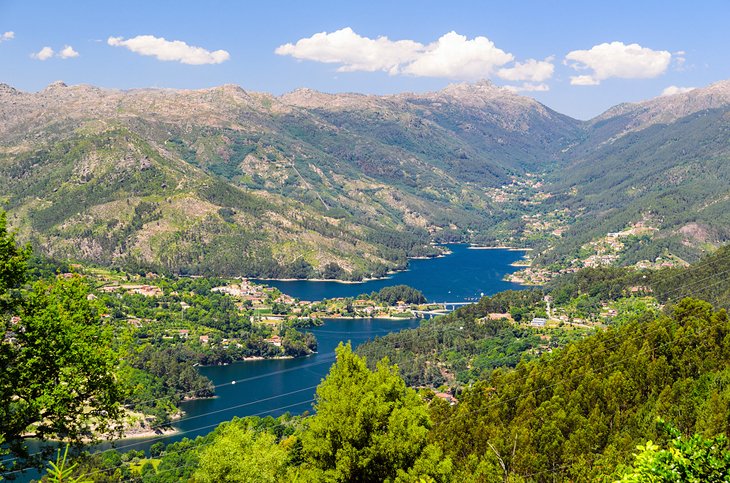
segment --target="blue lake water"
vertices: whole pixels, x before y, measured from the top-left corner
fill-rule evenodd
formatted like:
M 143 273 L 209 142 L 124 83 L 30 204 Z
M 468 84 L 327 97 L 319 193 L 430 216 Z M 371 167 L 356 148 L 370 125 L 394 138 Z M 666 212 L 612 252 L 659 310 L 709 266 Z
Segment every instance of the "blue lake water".
M 210 378 L 216 387 L 216 398 L 185 402 L 182 407 L 186 415 L 174 423 L 177 433 L 170 435 L 150 438 L 122 440 L 113 445 L 120 450 L 147 449 L 158 440 L 167 443 L 210 433 L 219 423 L 237 416 L 277 416 L 287 412 L 297 414 L 311 410 L 316 386 L 326 375 L 334 359 L 334 350 L 341 341 L 351 341 L 354 347 L 376 336 L 418 326 L 419 319 L 392 320 L 380 319 L 328 319 L 322 327 L 310 329 L 316 336 L 319 344 L 318 353 L 306 358 L 294 359 L 248 361 L 224 366 L 201 367 L 200 372 Z M 450 302 L 471 301 L 482 294 L 489 295 L 508 289 L 519 289 L 524 287 L 503 280 L 503 276 L 517 269 L 510 264 L 522 258 L 524 252 L 504 250 L 474 250 L 462 245 L 449 245 L 452 254 L 441 258 L 411 261 L 409 270 L 395 274 L 391 278 L 358 284 L 301 281 L 285 282 L 266 282 L 293 296 L 305 300 L 352 296 L 377 290 L 389 285 L 406 284 L 422 291 L 430 301 Z M 19 481 L 28 481 L 22 476 Z
M 405 284 L 421 290 L 429 301 L 448 302 L 470 301 L 479 298 L 482 293 L 486 295 L 510 289 L 518 289 L 522 286 L 502 280 L 504 276 L 517 270 L 511 264 L 523 258 L 525 252 L 500 249 L 470 249 L 467 245 L 459 244 L 447 245 L 453 254 L 441 258 L 411 260 L 407 271 L 398 272 L 386 279 L 373 280 L 362 283 L 345 283 L 326 281 L 262 281 L 300 300 L 320 300 L 324 298 L 351 297 L 378 290 L 387 286 Z
M 182 404 L 186 416 L 173 425 L 181 431 L 174 435 L 136 442 L 129 440 L 119 443 L 124 446 L 135 444 L 139 448 L 147 448 L 153 441 L 162 440 L 167 442 L 209 433 L 217 424 L 235 416 L 268 415 L 278 416 L 286 412 L 298 414 L 311 409 L 316 386 L 326 375 L 334 359 L 334 350 L 341 341 L 351 341 L 354 347 L 376 336 L 418 326 L 419 319 L 394 320 L 384 319 L 328 319 L 323 326 L 311 329 L 318 339 L 318 353 L 306 358 L 294 359 L 250 361 L 223 366 L 204 367 L 199 370 L 216 384 L 216 398 L 191 401 Z M 524 252 L 498 249 L 492 250 L 469 249 L 466 245 L 448 245 L 453 254 L 440 258 L 411 261 L 409 270 L 395 274 L 391 278 L 356 284 L 304 281 L 266 282 L 292 296 L 305 300 L 352 296 L 373 291 L 389 285 L 406 284 L 422 291 L 429 300 L 454 302 L 477 299 L 481 294 L 488 295 L 509 289 L 519 289 L 524 287 L 503 280 L 504 276 L 517 270 L 511 264 L 523 257 Z

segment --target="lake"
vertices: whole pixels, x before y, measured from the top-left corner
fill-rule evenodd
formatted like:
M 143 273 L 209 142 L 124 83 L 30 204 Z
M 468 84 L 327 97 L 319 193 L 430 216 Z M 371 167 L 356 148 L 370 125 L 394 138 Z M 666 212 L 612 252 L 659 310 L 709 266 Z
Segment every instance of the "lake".
M 318 339 L 318 353 L 306 358 L 250 361 L 223 366 L 201 367 L 200 372 L 211 379 L 216 388 L 217 398 L 187 401 L 183 406 L 186 416 L 173 425 L 181 431 L 175 435 L 137 441 L 126 440 L 119 443 L 125 450 L 146 448 L 155 441 L 171 442 L 183 438 L 206 434 L 221 422 L 231 419 L 235 416 L 264 415 L 278 416 L 286 412 L 298 414 L 311 409 L 316 385 L 325 377 L 334 359 L 334 350 L 340 341 L 351 341 L 354 347 L 376 336 L 418 326 L 420 319 L 391 320 L 387 319 L 326 319 L 323 326 L 310 329 Z M 406 284 L 422 291 L 429 300 L 455 302 L 471 300 L 505 290 L 525 288 L 520 285 L 504 281 L 502 277 L 517 270 L 511 264 L 523 258 L 524 252 L 501 249 L 471 249 L 465 245 L 447 245 L 453 254 L 440 258 L 412 260 L 408 271 L 396 273 L 391 278 L 355 284 L 332 282 L 288 281 L 266 281 L 271 285 L 294 297 L 304 300 L 352 296 L 377 290 L 389 285 Z
M 184 417 L 174 423 L 178 433 L 160 437 L 122 440 L 113 445 L 119 450 L 146 449 L 159 440 L 167 443 L 210 433 L 218 424 L 238 416 L 277 416 L 287 412 L 298 414 L 311 409 L 316 387 L 325 376 L 334 360 L 334 350 L 341 341 L 351 341 L 354 347 L 374 337 L 418 326 L 420 319 L 391 320 L 387 319 L 326 319 L 323 326 L 310 329 L 318 339 L 318 353 L 305 358 L 293 359 L 246 361 L 225 366 L 200 367 L 200 372 L 211 379 L 216 388 L 216 398 L 183 402 Z M 406 284 L 422 291 L 430 301 L 450 302 L 469 301 L 504 290 L 525 288 L 519 285 L 503 281 L 503 276 L 517 270 L 510 264 L 521 259 L 524 252 L 501 249 L 488 250 L 470 249 L 464 245 L 448 245 L 453 254 L 440 258 L 411 261 L 408 271 L 396 273 L 389 279 L 370 281 L 358 284 L 346 284 L 333 282 L 289 281 L 273 281 L 265 282 L 292 296 L 305 300 L 352 296 L 377 290 L 389 285 Z M 33 474 L 24 474 L 18 481 L 25 481 Z
M 304 280 L 286 281 L 261 281 L 295 298 L 312 301 L 325 298 L 350 297 L 379 290 L 383 287 L 402 284 L 408 285 L 421 290 L 429 301 L 440 302 L 460 302 L 478 299 L 482 294 L 487 295 L 506 290 L 524 288 L 519 285 L 502 280 L 504 276 L 517 270 L 511 264 L 522 259 L 525 252 L 502 249 L 472 249 L 462 244 L 446 245 L 452 251 L 451 255 L 438 258 L 410 260 L 408 271 L 397 272 L 386 279 L 373 280 L 361 283 L 345 283 L 330 281 L 316 282 Z

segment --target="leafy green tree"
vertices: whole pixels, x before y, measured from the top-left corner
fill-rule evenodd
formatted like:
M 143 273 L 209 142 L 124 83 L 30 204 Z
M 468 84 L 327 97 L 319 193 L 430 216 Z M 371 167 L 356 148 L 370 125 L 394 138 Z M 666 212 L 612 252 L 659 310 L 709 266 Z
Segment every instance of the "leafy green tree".
M 619 483 L 668 482 L 708 483 L 719 482 L 726 482 L 730 480 L 730 454 L 727 437 L 723 435 L 712 438 L 706 438 L 699 434 L 686 438 L 681 435 L 678 430 L 665 426 L 673 437 L 666 448 L 662 449 L 651 441 L 636 447 L 640 452 L 635 454 L 636 460 L 633 467 L 621 477 Z
M 12 232 L 8 232 L 7 227 L 6 213 L 0 210 L 0 314 L 3 333 L 7 333 L 8 327 L 7 315 L 19 304 L 18 290 L 26 279 L 27 262 L 31 254 L 30 246 L 19 247 Z
M 312 417 L 302 436 L 305 470 L 318 470 L 321 474 L 319 479 L 337 481 L 391 481 L 400 476 L 404 480 L 416 481 L 421 476 L 429 476 L 440 481 L 446 479 L 450 469 L 450 460 L 443 461 L 438 450 L 428 444 L 428 433 L 431 425 L 424 402 L 413 389 L 407 387 L 395 366 L 390 366 L 387 359 L 382 360 L 372 373 L 367 367 L 365 359 L 354 355 L 350 345 L 341 345 L 336 349 L 337 361 L 317 390 L 316 414 Z
M 111 422 L 119 419 L 121 412 L 120 403 L 123 397 L 114 375 L 117 357 L 110 345 L 111 330 L 103 323 L 96 305 L 87 299 L 89 288 L 81 277 L 59 278 L 48 282 L 38 281 L 30 290 L 22 286 L 26 276 L 25 266 L 31 250 L 18 247 L 13 234 L 7 231 L 4 213 L 0 216 L 0 336 L 0 440 L 4 440 L 13 452 L 24 455 L 24 438 L 31 437 L 44 439 L 54 434 L 74 441 L 109 430 Z
M 222 425 L 219 429 L 212 444 L 201 451 L 200 458 L 200 464 L 194 475 L 194 480 L 202 483 L 211 482 L 254 482 L 271 483 L 282 481 L 285 475 L 287 456 L 286 450 L 278 444 L 276 436 L 267 432 L 259 432 L 238 420 Z

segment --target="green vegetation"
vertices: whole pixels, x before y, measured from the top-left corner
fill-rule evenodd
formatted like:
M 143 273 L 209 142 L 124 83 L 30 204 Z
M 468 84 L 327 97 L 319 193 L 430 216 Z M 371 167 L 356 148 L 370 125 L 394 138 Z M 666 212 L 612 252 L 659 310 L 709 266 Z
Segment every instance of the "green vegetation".
M 336 350 L 337 360 L 326 379 L 318 386 L 315 406 L 316 414 L 308 420 L 302 436 L 302 470 L 305 481 L 383 481 L 387 480 L 414 481 L 427 476 L 440 480 L 448 476 L 451 466 L 448 461 L 442 461 L 440 448 L 428 444 L 429 419 L 425 403 L 413 389 L 408 388 L 398 374 L 397 367 L 390 365 L 387 359 L 380 361 L 372 373 L 367 367 L 365 360 L 353 354 L 349 346 L 341 346 Z
M 659 415 L 685 433 L 728 434 L 726 418 L 730 396 L 724 383 L 728 376 L 727 357 L 730 323 L 724 310 L 715 312 L 707 302 L 686 299 L 677 305 L 670 314 L 651 320 L 637 320 L 573 343 L 547 357 L 519 364 L 514 371 L 499 369 L 464 393 L 457 407 L 442 412 L 435 422 L 435 439 L 442 442 L 458 468 L 468 474 L 492 475 L 495 479 L 510 474 L 524 477 L 591 480 L 616 471 L 619 464 L 629 461 L 631 450 L 641 442 L 659 437 L 652 421 Z
M 726 198 L 727 180 L 730 175 L 725 131 L 730 123 L 725 108 L 701 111 L 666 125 L 658 124 L 636 132 L 629 133 L 609 143 L 602 143 L 605 133 L 597 129 L 593 139 L 588 140 L 585 148 L 576 153 L 578 162 L 568 170 L 561 170 L 550 174 L 554 196 L 547 201 L 545 209 L 560 207 L 583 213 L 566 232 L 554 250 L 545 251 L 538 260 L 544 264 L 566 260 L 576 254 L 582 244 L 611 232 L 619 231 L 629 224 L 650 216 L 658 221 L 661 236 L 635 241 L 622 256 L 622 263 L 631 264 L 644 259 L 652 260 L 669 252 L 689 261 L 696 261 L 702 253 L 730 240 L 730 209 Z
M 121 416 L 121 402 L 125 395 L 115 376 L 118 358 L 110 346 L 112 328 L 101 320 L 98 306 L 87 299 L 88 287 L 80 277 L 63 278 L 49 282 L 39 281 L 31 286 L 26 285 L 26 262 L 30 255 L 30 249 L 17 247 L 14 234 L 7 231 L 4 212 L 0 215 L 0 328 L 0 441 L 17 454 L 25 454 L 24 440 L 31 437 L 43 440 L 53 437 L 62 437 L 76 442 L 99 433 L 107 433 Z
M 395 286 L 385 287 L 378 291 L 370 294 L 370 299 L 392 306 L 396 305 L 400 302 L 407 304 L 422 304 L 426 303 L 426 299 L 422 292 L 406 285 L 397 285 Z
M 727 481 L 730 470 L 730 452 L 726 435 L 709 438 L 696 434 L 689 438 L 683 437 L 679 431 L 660 420 L 658 425 L 672 438 L 665 449 L 661 448 L 650 441 L 644 445 L 636 446 L 639 453 L 635 455 L 636 459 L 632 468 L 622 476 L 620 483 L 640 483 L 648 481 L 657 482 L 722 482 Z
M 458 404 L 450 405 L 429 391 L 417 392 L 407 387 L 396 368 L 383 359 L 373 370 L 347 346 L 339 346 L 335 365 L 318 389 L 314 416 L 235 419 L 206 436 L 155 448 L 159 465 L 143 463 L 143 455 L 123 456 L 110 452 L 79 458 L 79 472 L 96 471 L 95 481 L 108 481 L 104 475 L 131 475 L 131 458 L 135 458 L 134 471 L 145 472 L 144 481 L 164 482 L 190 478 L 202 481 L 252 481 L 416 481 L 725 481 L 730 467 L 727 416 L 730 406 L 727 361 L 730 320 L 723 310 L 716 311 L 707 303 L 687 298 L 673 307 L 670 314 L 639 318 L 573 342 L 533 360 L 520 362 L 515 368 L 500 367 L 486 373 L 460 394 Z M 655 424 L 659 416 L 672 425 Z
M 496 367 L 514 366 L 525 357 L 529 358 L 563 345 L 568 341 L 583 334 L 579 331 L 539 330 L 517 325 L 501 318 L 494 320 L 489 319 L 489 313 L 505 313 L 531 310 L 543 298 L 540 291 L 501 292 L 493 297 L 485 297 L 477 304 L 463 308 L 444 317 L 424 321 L 419 328 L 390 334 L 377 338 L 358 347 L 357 352 L 371 361 L 377 361 L 386 356 L 398 365 L 400 373 L 409 385 L 435 387 L 445 385 L 457 391 L 473 382 L 481 379 Z

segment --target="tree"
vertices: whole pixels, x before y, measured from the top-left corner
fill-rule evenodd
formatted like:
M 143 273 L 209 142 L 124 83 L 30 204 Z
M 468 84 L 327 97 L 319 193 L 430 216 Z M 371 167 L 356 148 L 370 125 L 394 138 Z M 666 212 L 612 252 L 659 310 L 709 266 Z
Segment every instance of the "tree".
M 267 432 L 257 432 L 242 420 L 234 420 L 219 427 L 213 443 L 201 451 L 199 467 L 194 474 L 194 480 L 202 483 L 209 482 L 252 482 L 272 483 L 284 480 L 287 460 L 287 451 L 277 443 L 276 436 Z
M 27 262 L 31 254 L 31 250 L 29 246 L 19 247 L 16 242 L 14 233 L 8 232 L 7 228 L 6 213 L 0 210 L 0 314 L 3 332 L 3 336 L 8 329 L 6 317 L 19 303 L 18 290 L 26 280 Z
M 381 360 L 373 373 L 367 367 L 365 359 L 354 355 L 350 345 L 340 344 L 336 351 L 337 360 L 327 377 L 317 389 L 316 411 L 302 435 L 304 460 L 304 470 L 319 470 L 322 474 L 319 479 L 339 481 L 376 481 L 393 480 L 397 477 L 410 481 L 417 481 L 420 476 L 429 476 L 441 480 L 446 479 L 450 469 L 450 461 L 442 459 L 439 451 L 427 443 L 430 423 L 425 402 L 399 377 L 397 367 L 389 365 L 387 359 Z
M 13 451 L 21 456 L 25 455 L 23 441 L 29 437 L 44 439 L 55 435 L 74 441 L 110 430 L 110 424 L 120 418 L 123 396 L 114 374 L 117 358 L 110 344 L 111 330 L 103 323 L 97 305 L 87 299 L 89 288 L 81 276 L 36 282 L 30 289 L 22 286 L 26 276 L 26 263 L 31 249 L 18 247 L 13 234 L 7 231 L 4 214 L 0 214 L 0 323 L 0 426 L 0 439 L 5 441 Z
M 708 439 L 698 434 L 686 439 L 674 428 L 660 421 L 659 425 L 673 436 L 667 449 L 662 449 L 651 441 L 636 447 L 641 452 L 635 455 L 636 459 L 633 467 L 621 477 L 620 483 L 665 482 L 675 482 L 679 481 L 692 483 L 709 482 L 727 482 L 730 478 L 730 455 L 727 438 L 723 435 Z

